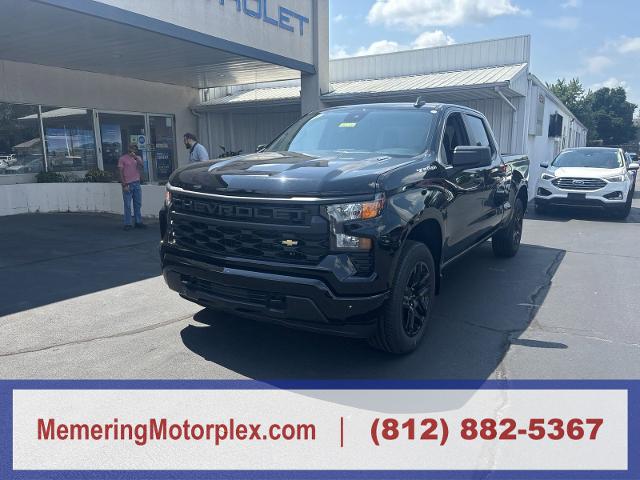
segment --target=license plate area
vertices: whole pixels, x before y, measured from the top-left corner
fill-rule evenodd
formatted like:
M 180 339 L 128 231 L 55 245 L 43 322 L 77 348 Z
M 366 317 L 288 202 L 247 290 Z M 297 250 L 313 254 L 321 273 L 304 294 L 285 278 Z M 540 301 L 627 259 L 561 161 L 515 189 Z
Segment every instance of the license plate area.
M 582 201 L 586 200 L 586 193 L 568 193 L 568 200 L 575 201 Z

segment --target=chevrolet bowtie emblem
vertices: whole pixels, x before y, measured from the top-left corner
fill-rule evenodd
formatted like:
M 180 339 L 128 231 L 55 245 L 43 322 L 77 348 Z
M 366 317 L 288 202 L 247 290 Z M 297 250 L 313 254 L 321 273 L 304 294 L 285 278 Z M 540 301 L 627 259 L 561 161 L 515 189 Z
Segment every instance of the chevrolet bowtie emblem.
M 281 242 L 282 245 L 286 247 L 291 247 L 298 246 L 299 242 L 294 240 L 285 240 Z

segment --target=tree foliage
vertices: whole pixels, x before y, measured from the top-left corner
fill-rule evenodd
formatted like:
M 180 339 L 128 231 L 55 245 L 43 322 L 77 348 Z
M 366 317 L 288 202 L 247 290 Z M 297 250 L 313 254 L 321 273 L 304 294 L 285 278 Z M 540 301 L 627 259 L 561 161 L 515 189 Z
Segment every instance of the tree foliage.
M 564 103 L 589 130 L 589 135 L 588 139 L 590 143 L 599 143 L 605 145 L 621 145 L 635 140 L 638 134 L 638 127 L 634 125 L 633 114 L 637 106 L 627 101 L 626 92 L 623 87 L 611 88 L 604 87 L 594 91 L 586 91 L 577 77 L 568 81 L 559 78 L 554 84 L 548 84 L 548 88 Z

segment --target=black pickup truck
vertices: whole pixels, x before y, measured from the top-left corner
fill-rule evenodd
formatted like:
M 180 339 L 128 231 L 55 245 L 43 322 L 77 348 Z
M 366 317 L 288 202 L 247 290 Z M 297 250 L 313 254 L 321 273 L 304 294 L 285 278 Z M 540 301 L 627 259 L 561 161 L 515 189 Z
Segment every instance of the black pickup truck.
M 163 274 L 168 286 L 185 298 L 209 308 L 307 330 L 369 339 L 373 346 L 396 354 L 413 351 L 425 334 L 444 267 L 474 247 L 491 238 L 493 250 L 498 257 L 511 257 L 518 252 L 527 200 L 528 161 L 526 157 L 502 158 L 488 122 L 481 113 L 462 106 L 419 102 L 415 104 L 379 104 L 337 107 L 306 115 L 258 153 L 192 165 L 177 170 L 169 180 L 165 208 L 160 212 L 162 241 L 160 250 Z

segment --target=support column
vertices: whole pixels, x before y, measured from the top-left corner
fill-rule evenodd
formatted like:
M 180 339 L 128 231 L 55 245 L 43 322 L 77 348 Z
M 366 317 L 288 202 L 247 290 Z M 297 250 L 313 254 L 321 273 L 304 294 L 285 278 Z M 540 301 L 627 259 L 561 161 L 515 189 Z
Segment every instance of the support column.
M 329 0 L 312 0 L 313 47 L 315 74 L 310 74 L 302 73 L 301 78 L 301 113 L 304 115 L 312 111 L 325 108 L 319 95 L 330 92 L 329 69 Z

